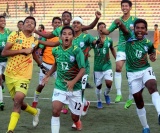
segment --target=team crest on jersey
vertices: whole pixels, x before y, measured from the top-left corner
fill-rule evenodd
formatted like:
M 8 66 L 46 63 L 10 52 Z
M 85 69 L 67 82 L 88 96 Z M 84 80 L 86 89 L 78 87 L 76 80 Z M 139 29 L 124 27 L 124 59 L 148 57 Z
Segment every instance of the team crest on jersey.
M 148 51 L 148 47 L 146 46 L 144 46 L 144 50 L 147 52 Z
M 82 48 L 84 46 L 84 42 L 80 42 L 80 47 Z
M 70 56 L 70 61 L 73 62 L 75 61 L 75 57 L 74 56 Z
M 130 24 L 130 29 L 133 30 L 134 25 L 132 24 Z

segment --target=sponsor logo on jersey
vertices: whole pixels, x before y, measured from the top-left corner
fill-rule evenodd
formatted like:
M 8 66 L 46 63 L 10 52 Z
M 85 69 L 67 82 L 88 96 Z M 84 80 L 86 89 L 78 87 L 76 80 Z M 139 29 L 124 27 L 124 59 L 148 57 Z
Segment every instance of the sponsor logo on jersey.
M 144 46 L 144 50 L 147 52 L 148 51 L 148 47 L 146 46 Z
M 134 25 L 132 24 L 130 24 L 130 29 L 133 30 L 134 29 Z
M 82 48 L 84 46 L 84 42 L 80 42 L 80 47 Z
M 73 62 L 75 61 L 75 57 L 74 56 L 70 56 L 70 61 Z

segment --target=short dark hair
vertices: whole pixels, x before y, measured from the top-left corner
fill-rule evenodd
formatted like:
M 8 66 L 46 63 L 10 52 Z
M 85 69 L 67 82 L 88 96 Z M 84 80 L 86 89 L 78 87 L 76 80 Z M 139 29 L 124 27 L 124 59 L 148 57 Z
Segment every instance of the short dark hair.
M 123 3 L 128 3 L 131 8 L 132 6 L 132 2 L 129 0 L 122 0 L 121 3 L 121 7 Z
M 21 20 L 20 21 L 19 20 L 17 24 L 21 23 L 25 23 Z
M 4 18 L 5 20 L 5 16 L 1 15 L 0 14 L 0 18 Z
M 60 17 L 53 17 L 52 22 L 52 23 L 57 19 L 61 21 L 62 21 Z
M 141 19 L 137 19 L 134 23 L 134 30 L 136 26 L 136 24 L 141 23 L 143 23 L 144 24 L 146 29 L 147 29 L 148 25 L 146 21 L 147 20 Z
M 36 26 L 36 21 L 34 17 L 30 16 L 26 17 L 23 24 L 24 24 L 27 19 L 31 19 L 35 21 L 35 28 Z
M 158 24 L 153 25 L 157 27 L 158 27 Z
M 43 24 L 38 25 L 42 28 L 40 29 L 43 29 L 44 31 L 45 28 Z
M 103 24 L 103 26 L 104 24 L 106 28 L 106 24 L 103 22 L 99 22 L 97 25 L 97 29 L 99 29 L 99 26 Z
M 62 14 L 62 16 L 66 13 L 70 15 L 71 19 L 72 17 L 72 13 L 68 11 L 64 11 Z
M 75 34 L 74 33 L 74 29 L 73 31 L 72 27 L 68 26 L 64 26 L 61 31 L 61 36 L 63 32 L 65 29 L 70 29 L 72 31 L 73 37 Z

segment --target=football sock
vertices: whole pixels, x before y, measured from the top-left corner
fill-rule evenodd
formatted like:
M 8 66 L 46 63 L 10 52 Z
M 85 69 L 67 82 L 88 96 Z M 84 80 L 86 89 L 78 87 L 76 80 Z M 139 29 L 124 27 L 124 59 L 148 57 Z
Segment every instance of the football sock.
M 97 98 L 98 103 L 100 100 L 101 102 L 101 93 L 102 93 L 101 89 L 97 89 L 96 87 L 95 91 Z
M 0 85 L 0 103 L 4 102 L 3 101 L 3 96 L 2 87 Z
M 35 90 L 34 97 L 34 102 L 38 102 L 38 99 L 40 95 L 40 92 L 36 91 Z
M 122 77 L 121 72 L 115 72 L 115 86 L 117 90 L 117 95 L 122 95 L 121 92 L 121 87 Z
M 159 116 L 160 112 L 160 96 L 158 92 L 155 92 L 151 94 L 152 98 L 152 101 L 155 107 L 158 114 Z
M 54 133 L 59 133 L 60 125 L 60 119 L 61 118 L 57 117 L 52 116 L 51 121 L 51 132 Z
M 111 89 L 111 88 L 106 87 L 104 94 L 107 96 L 109 93 Z
M 148 124 L 147 124 L 146 111 L 144 107 L 142 109 L 138 109 L 137 107 L 137 113 L 140 121 L 144 129 L 145 128 L 149 128 Z
M 83 102 L 84 106 L 87 106 L 87 102 L 85 98 L 83 96 Z
M 31 106 L 27 104 L 27 108 L 23 111 L 25 111 L 33 115 L 36 115 L 37 113 L 37 109 L 32 107 Z
M 18 120 L 20 116 L 20 114 L 16 112 L 13 112 L 11 113 L 10 122 L 8 126 L 8 132 L 9 130 L 13 131 L 15 128 L 17 124 Z
M 132 91 L 131 93 L 131 88 L 129 86 L 129 98 L 128 96 L 129 100 L 132 100 L 133 98 Z

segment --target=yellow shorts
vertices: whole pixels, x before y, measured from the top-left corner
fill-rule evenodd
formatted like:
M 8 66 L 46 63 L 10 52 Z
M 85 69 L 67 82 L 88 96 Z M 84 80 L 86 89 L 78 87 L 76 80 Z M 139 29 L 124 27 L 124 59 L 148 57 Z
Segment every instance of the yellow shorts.
M 17 79 L 11 78 L 7 76 L 5 76 L 5 79 L 6 85 L 9 91 L 11 97 L 14 98 L 15 95 L 17 91 L 20 92 L 21 92 L 25 95 L 27 95 L 28 90 L 30 82 L 30 80 L 28 79 Z

